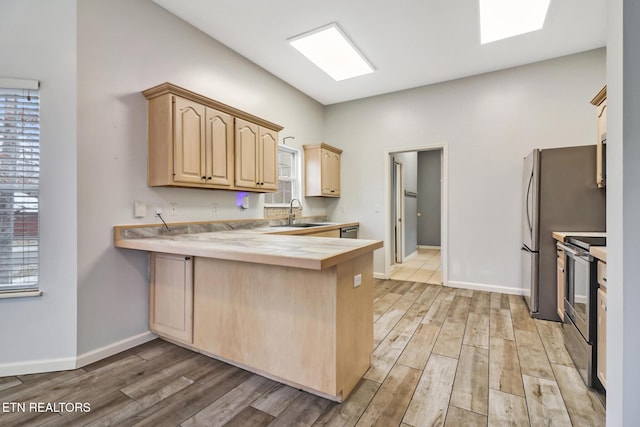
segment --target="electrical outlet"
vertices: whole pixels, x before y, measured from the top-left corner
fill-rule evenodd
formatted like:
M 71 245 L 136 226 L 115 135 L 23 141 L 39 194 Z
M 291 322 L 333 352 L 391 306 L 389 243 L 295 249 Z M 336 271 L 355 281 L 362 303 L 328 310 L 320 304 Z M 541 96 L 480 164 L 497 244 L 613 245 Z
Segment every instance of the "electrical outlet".
M 177 214 L 177 204 L 175 203 L 170 203 L 169 206 L 169 215 L 172 216 L 176 216 Z
M 134 217 L 137 218 L 142 218 L 146 216 L 147 214 L 147 207 L 145 203 L 143 202 L 134 202 Z
M 219 206 L 215 203 L 213 203 L 212 206 L 212 215 L 217 215 L 218 207 Z
M 354 275 L 353 280 L 353 287 L 355 288 L 361 285 L 362 281 L 362 275 L 360 274 L 356 274 L 358 275 Z

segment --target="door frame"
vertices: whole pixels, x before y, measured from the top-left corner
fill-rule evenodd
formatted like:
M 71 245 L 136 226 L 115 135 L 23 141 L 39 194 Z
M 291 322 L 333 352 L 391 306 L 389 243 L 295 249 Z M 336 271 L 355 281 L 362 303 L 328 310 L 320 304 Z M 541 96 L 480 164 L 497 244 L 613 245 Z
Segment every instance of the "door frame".
M 385 151 L 384 161 L 385 167 L 385 224 L 384 255 L 384 275 L 387 280 L 390 276 L 394 267 L 392 245 L 395 244 L 394 237 L 391 228 L 395 225 L 393 208 L 392 193 L 392 179 L 394 172 L 394 165 L 391 159 L 394 154 L 406 152 L 414 152 L 438 150 L 442 149 L 441 166 L 441 263 L 442 279 L 443 285 L 448 285 L 448 241 L 449 229 L 448 205 L 449 169 L 448 169 L 449 157 L 448 142 L 441 142 L 428 145 L 389 149 Z

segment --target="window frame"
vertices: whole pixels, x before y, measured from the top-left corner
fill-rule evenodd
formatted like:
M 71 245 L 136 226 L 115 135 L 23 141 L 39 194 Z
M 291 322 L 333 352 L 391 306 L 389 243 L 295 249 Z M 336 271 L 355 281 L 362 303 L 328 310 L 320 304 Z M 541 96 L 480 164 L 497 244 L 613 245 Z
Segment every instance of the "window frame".
M 37 96 L 37 103 L 16 100 L 5 104 L 10 107 L 0 113 L 3 140 L 10 143 L 5 146 L 2 142 L 0 150 L 10 162 L 0 166 L 6 184 L 0 184 L 0 191 L 14 194 L 9 199 L 13 200 L 0 209 L 0 215 L 10 215 L 10 225 L 15 227 L 14 221 L 18 221 L 18 226 L 22 228 L 22 234 L 16 234 L 15 228 L 1 236 L 4 239 L 10 239 L 10 246 L 13 252 L 17 249 L 27 252 L 36 252 L 30 257 L 24 258 L 15 264 L 10 263 L 0 269 L 3 274 L 7 274 L 7 282 L 0 280 L 0 299 L 16 297 L 37 296 L 43 294 L 40 290 L 41 246 L 40 218 L 41 144 L 41 102 L 40 83 L 36 80 L 0 78 L 0 88 L 5 96 L 25 97 L 31 102 L 30 96 Z M 23 278 L 15 273 L 25 269 L 33 269 Z M 21 115 L 10 109 L 20 106 L 24 108 Z M 15 278 L 30 279 L 21 282 Z M 8 173 L 15 167 L 15 174 Z M 30 117 L 38 120 L 24 120 Z M 14 208 L 6 207 L 13 203 Z M 35 114 L 24 114 L 28 111 Z M 35 212 L 35 226 L 33 217 Z M 14 214 L 19 216 L 14 219 Z
M 300 199 L 302 183 L 302 167 L 301 150 L 295 147 L 279 144 L 278 147 L 278 163 L 281 151 L 289 153 L 293 155 L 292 169 L 294 170 L 292 180 L 294 183 L 294 187 L 292 191 L 292 199 Z M 273 198 L 275 194 L 279 194 L 279 190 L 273 193 L 268 193 L 265 195 L 265 202 L 264 207 L 269 208 L 274 208 L 289 207 L 291 202 L 283 203 L 274 203 L 266 201 L 267 197 Z M 278 166 L 278 181 L 280 182 L 284 178 L 289 181 L 288 177 L 281 177 L 279 173 L 280 169 Z

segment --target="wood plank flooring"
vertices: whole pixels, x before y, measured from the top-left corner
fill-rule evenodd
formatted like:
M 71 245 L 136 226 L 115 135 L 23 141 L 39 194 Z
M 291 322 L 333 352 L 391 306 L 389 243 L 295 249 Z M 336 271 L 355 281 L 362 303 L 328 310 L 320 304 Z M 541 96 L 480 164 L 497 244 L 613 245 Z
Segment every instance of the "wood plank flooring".
M 375 348 L 370 369 L 348 399 L 338 404 L 253 374 L 158 339 L 78 370 L 0 378 L 0 426 L 268 426 L 478 426 L 605 426 L 605 409 L 595 392 L 586 388 L 562 344 L 560 324 L 530 319 L 522 297 L 442 287 L 438 285 L 405 281 L 375 280 Z M 85 402 L 90 404 L 90 412 L 28 412 L 29 402 Z M 27 411 L 10 410 L 11 402 L 27 404 Z

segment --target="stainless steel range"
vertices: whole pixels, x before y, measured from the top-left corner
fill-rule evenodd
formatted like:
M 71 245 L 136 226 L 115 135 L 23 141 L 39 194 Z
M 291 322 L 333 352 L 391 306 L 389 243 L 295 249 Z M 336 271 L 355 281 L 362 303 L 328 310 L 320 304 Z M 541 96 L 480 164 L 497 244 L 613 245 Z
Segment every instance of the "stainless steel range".
M 590 246 L 606 246 L 606 237 L 569 237 L 566 243 L 558 243 L 558 247 L 565 250 L 565 297 L 564 301 L 565 315 L 563 327 L 564 343 L 578 370 L 588 386 L 592 387 L 599 386 L 595 371 L 597 353 L 596 318 L 596 298 L 597 292 L 596 261 L 589 253 Z

